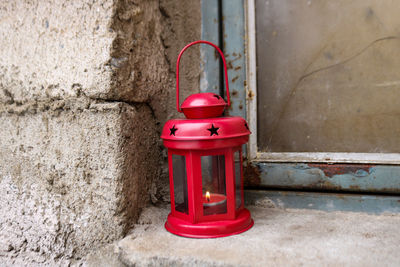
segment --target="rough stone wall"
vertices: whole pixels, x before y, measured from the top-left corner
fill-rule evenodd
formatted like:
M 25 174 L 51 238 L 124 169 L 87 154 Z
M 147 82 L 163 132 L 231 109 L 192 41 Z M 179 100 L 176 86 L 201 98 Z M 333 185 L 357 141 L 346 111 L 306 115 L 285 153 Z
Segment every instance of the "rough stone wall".
M 175 111 L 175 63 L 178 52 L 187 43 L 200 38 L 200 1 L 113 0 L 75 1 L 7 0 L 0 3 L 0 109 L 0 260 L 0 264 L 67 264 L 83 258 L 89 251 L 122 237 L 127 233 L 150 198 L 154 202 L 167 200 L 167 178 L 165 152 L 159 139 L 160 130 L 166 120 L 177 115 Z M 199 77 L 198 48 L 192 48 L 182 62 L 182 98 L 197 90 Z
M 0 97 L 1 101 L 12 101 L 23 102 L 27 100 L 57 98 L 79 95 L 81 90 L 86 95 L 93 97 L 108 96 L 111 90 L 110 81 L 112 76 L 110 52 L 116 33 L 109 26 L 114 13 L 114 1 L 58 1 L 46 0 L 42 1 L 34 0 L 27 1 L 19 0 L 5 0 L 0 3 L 1 20 L 0 35 L 1 56 L 0 67 L 0 80 L 1 84 Z
M 28 100 L 58 99 L 83 95 L 93 99 L 116 100 L 128 102 L 142 102 L 151 103 L 158 118 L 163 121 L 178 114 L 171 112 L 175 106 L 175 62 L 180 49 L 189 42 L 200 38 L 200 0 L 185 1 L 171 0 L 146 0 L 61 1 L 49 0 L 45 1 L 33 0 L 27 1 L 19 0 L 15 1 L 7 0 L 0 3 L 1 20 L 0 35 L 1 54 L 0 69 L 0 101 L 7 103 L 22 103 Z M 182 70 L 182 98 L 198 90 L 199 78 L 199 48 L 195 47 L 186 52 L 181 64 Z
M 47 260 L 77 258 L 81 257 L 94 246 L 120 238 L 129 228 L 138 214 L 138 208 L 142 206 L 147 194 L 145 183 L 150 181 L 157 173 L 141 167 L 142 162 L 154 162 L 158 151 L 148 149 L 156 143 L 155 126 L 150 109 L 146 106 L 130 106 L 124 103 L 104 103 L 86 102 L 80 103 L 74 98 L 71 102 L 60 100 L 63 109 L 55 109 L 51 105 L 47 111 L 38 112 L 34 107 L 28 107 L 24 115 L 3 112 L 0 116 L 1 156 L 2 163 L 0 167 L 1 213 L 0 249 L 4 256 L 15 256 L 31 258 L 40 263 Z M 148 124 L 137 128 L 144 121 Z
M 173 118 L 183 117 L 184 116 L 176 111 L 176 84 L 175 80 L 176 62 L 179 52 L 184 46 L 193 41 L 200 39 L 201 33 L 201 0 L 195 0 L 181 1 L 177 0 L 160 0 L 159 5 L 159 9 L 161 14 L 160 23 L 163 27 L 160 36 L 164 53 L 165 62 L 167 62 L 169 77 L 168 83 L 164 90 L 157 91 L 150 99 L 150 104 L 153 108 L 158 127 L 160 133 L 163 126 L 166 121 Z M 181 103 L 185 98 L 191 94 L 199 92 L 200 70 L 200 53 L 199 46 L 194 46 L 185 51 L 180 63 L 180 95 Z M 167 156 L 166 151 L 162 146 L 161 140 L 159 140 L 163 158 L 161 162 L 160 177 L 154 181 L 151 196 L 152 202 L 165 201 L 169 201 L 169 186 Z

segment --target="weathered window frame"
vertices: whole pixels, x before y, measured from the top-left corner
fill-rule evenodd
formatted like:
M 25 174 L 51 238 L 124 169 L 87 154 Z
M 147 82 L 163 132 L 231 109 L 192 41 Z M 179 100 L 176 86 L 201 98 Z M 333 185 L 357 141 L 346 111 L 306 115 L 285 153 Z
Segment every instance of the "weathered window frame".
M 245 5 L 246 41 L 246 74 L 247 78 L 246 91 L 247 120 L 252 133 L 247 148 L 248 160 L 251 162 L 287 162 L 296 163 L 300 162 L 319 163 L 346 163 L 391 164 L 397 165 L 400 164 L 400 153 L 348 153 L 326 152 L 264 152 L 258 151 L 257 140 L 257 77 L 256 54 L 256 36 L 255 13 L 255 0 L 246 0 Z

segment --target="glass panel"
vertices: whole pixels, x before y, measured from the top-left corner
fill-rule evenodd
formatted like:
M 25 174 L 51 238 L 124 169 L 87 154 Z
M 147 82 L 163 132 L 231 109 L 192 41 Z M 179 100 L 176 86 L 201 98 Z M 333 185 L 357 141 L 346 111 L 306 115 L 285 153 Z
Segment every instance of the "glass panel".
M 235 200 L 236 205 L 236 209 L 240 208 L 242 204 L 242 186 L 241 179 L 242 181 L 241 166 L 241 162 L 240 151 L 236 151 L 234 154 L 235 166 L 235 192 L 236 192 L 235 196 L 236 202 Z
M 177 155 L 172 155 L 173 167 L 173 176 L 174 190 L 175 206 L 175 210 L 184 213 L 188 214 L 188 200 L 187 181 L 186 164 L 185 160 L 185 156 Z
M 361 153 L 400 152 L 400 81 L 399 77 L 400 65 L 400 48 L 397 35 L 400 28 L 400 5 L 391 1 L 369 0 L 336 0 L 303 1 L 283 0 L 257 0 L 256 3 L 258 116 L 258 146 L 260 151 L 271 152 L 357 152 Z
M 201 157 L 202 176 L 203 208 L 203 215 L 221 214 L 227 212 L 227 204 L 225 174 L 225 159 L 224 155 L 217 155 L 215 156 L 205 156 Z

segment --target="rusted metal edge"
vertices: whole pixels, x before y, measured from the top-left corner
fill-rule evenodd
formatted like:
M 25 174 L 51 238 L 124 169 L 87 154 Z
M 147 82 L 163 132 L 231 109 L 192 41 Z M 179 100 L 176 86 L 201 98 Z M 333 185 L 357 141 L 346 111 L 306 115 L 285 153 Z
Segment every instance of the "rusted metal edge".
M 257 88 L 257 83 L 256 52 L 256 37 L 255 14 L 255 0 L 246 0 L 245 3 L 246 14 L 245 18 L 246 30 L 245 46 L 246 60 L 246 97 L 247 119 L 249 126 L 252 135 L 250 135 L 249 143 L 247 147 L 248 149 L 248 159 L 252 160 L 257 157 Z
M 400 153 L 363 153 L 345 152 L 341 153 L 337 152 L 274 152 L 270 153 L 262 152 L 258 152 L 253 160 L 253 161 L 264 162 L 299 162 L 332 163 L 362 163 L 383 164 L 387 164 L 400 165 Z
M 306 209 L 311 209 L 327 211 L 339 211 L 362 212 L 374 214 L 391 213 L 400 213 L 400 196 L 363 195 L 357 194 L 342 194 L 303 192 L 280 191 L 248 190 L 245 190 L 245 199 L 246 205 L 253 205 L 266 207 L 270 208 L 274 207 L 279 208 Z
M 330 164 L 320 163 L 316 164 L 312 163 L 276 163 L 254 162 L 246 164 L 244 175 L 245 185 L 250 187 L 275 188 L 280 188 L 298 190 L 332 191 L 365 192 L 400 194 L 400 166 L 365 164 Z
M 231 107 L 228 111 L 228 114 L 232 116 L 238 116 L 246 118 L 246 69 L 245 42 L 245 19 L 244 0 L 222 0 L 222 29 L 223 49 L 227 62 L 230 87 L 231 87 Z M 243 156 L 247 158 L 247 148 L 244 144 L 243 152 Z

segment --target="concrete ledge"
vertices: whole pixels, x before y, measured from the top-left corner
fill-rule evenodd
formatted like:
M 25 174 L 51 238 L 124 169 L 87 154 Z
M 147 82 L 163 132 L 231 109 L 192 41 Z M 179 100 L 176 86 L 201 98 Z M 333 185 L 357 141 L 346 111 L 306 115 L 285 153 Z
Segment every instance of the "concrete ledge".
M 314 266 L 379 266 L 384 265 L 397 267 L 400 263 L 398 256 L 398 249 L 400 245 L 400 233 L 398 229 L 400 222 L 400 214 L 369 215 L 363 213 L 341 212 L 327 212 L 311 210 L 289 210 L 249 206 L 256 224 L 248 231 L 239 235 L 224 238 L 199 240 L 175 236 L 165 231 L 163 224 L 168 212 L 168 208 L 149 208 L 141 216 L 140 223 L 130 235 L 115 244 L 112 255 L 119 258 L 119 264 L 124 264 L 128 266 L 295 266 L 301 265 Z M 94 266 L 95 259 L 100 258 L 93 255 L 87 261 L 87 266 Z
M 114 1 L 54 1 L 50 0 L 38 1 L 11 1 L 5 0 L 0 3 L 0 15 L 2 19 L 0 23 L 0 44 L 2 48 L 0 52 L 0 82 L 0 102 L 15 101 L 22 102 L 28 99 L 42 99 L 52 97 L 62 98 L 77 95 L 81 89 L 88 95 L 99 95 L 109 94 L 112 77 L 112 71 L 107 62 L 111 60 L 110 53 L 116 34 L 110 27 L 114 10 Z

